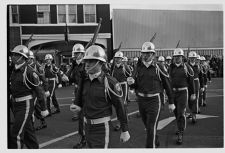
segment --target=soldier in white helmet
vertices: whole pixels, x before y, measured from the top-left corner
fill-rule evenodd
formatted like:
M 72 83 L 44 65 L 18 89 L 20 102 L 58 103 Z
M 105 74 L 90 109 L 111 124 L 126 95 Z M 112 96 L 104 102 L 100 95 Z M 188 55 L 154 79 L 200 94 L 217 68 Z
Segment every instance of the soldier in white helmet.
M 179 144 L 179 145 L 183 143 L 183 134 L 186 127 L 186 116 L 185 118 L 186 109 L 188 101 L 189 93 L 190 95 L 190 99 L 193 100 L 196 98 L 193 77 L 194 77 L 194 73 L 191 67 L 187 64 L 183 62 L 184 54 L 183 50 L 180 48 L 176 48 L 173 55 L 174 63 L 171 64 L 168 71 L 169 72 L 173 90 L 174 94 L 174 103 L 176 107 L 175 111 L 174 112 L 176 119 L 178 131 L 177 132 L 177 144 Z
M 195 124 L 196 122 L 196 114 L 200 112 L 198 112 L 199 110 L 199 91 L 202 90 L 203 90 L 203 78 L 200 67 L 196 62 L 197 58 L 197 53 L 193 51 L 191 51 L 190 53 L 189 51 L 188 57 L 189 59 L 188 64 L 190 65 L 194 72 L 194 82 L 196 98 L 195 100 L 191 100 L 191 98 L 188 99 L 188 102 L 189 108 L 191 112 L 190 116 L 192 119 L 192 123 Z
M 119 51 L 115 53 L 114 58 L 114 65 L 112 65 L 111 70 L 111 76 L 117 79 L 117 80 L 120 84 L 123 90 L 124 95 L 123 99 L 124 97 L 124 104 L 127 110 L 127 105 L 128 91 L 127 78 L 131 76 L 132 74 L 132 72 L 128 65 L 126 63 L 126 58 L 124 62 L 123 63 L 124 58 L 123 53 L 120 51 Z M 114 129 L 116 131 L 118 131 L 120 129 L 120 125 L 118 124 L 117 123 Z
M 159 140 L 157 134 L 157 126 L 159 118 L 161 107 L 161 102 L 160 93 L 164 93 L 163 92 L 165 88 L 169 101 L 169 108 L 171 112 L 175 109 L 173 102 L 173 97 L 172 90 L 168 74 L 165 69 L 161 64 L 157 64 L 154 60 L 156 52 L 154 44 L 150 42 L 146 42 L 142 45 L 141 54 L 141 58 L 140 62 L 138 62 L 136 71 L 132 79 L 130 76 L 127 80 L 130 87 L 135 89 L 136 94 L 139 108 L 139 111 L 146 129 L 147 134 L 146 143 L 146 148 L 154 148 L 159 146 Z
M 171 56 L 167 56 L 165 62 L 165 66 L 168 71 L 168 69 L 171 63 L 172 59 L 172 57 Z
M 29 51 L 27 47 L 22 45 L 17 45 L 11 53 L 12 55 L 12 61 L 15 66 L 13 71 L 10 77 L 10 92 L 12 96 L 13 102 L 12 101 L 14 117 L 14 122 L 10 131 L 9 146 L 10 149 L 22 149 L 25 144 L 28 149 L 38 149 L 39 145 L 36 137 L 35 132 L 33 120 L 34 104 L 35 96 L 39 100 L 41 107 L 41 115 L 44 117 L 48 115 L 48 112 L 46 108 L 46 101 L 43 91 L 40 86 L 40 80 L 38 74 L 27 64 Z
M 45 57 L 46 65 L 45 63 L 44 70 L 44 74 L 48 82 L 49 88 L 50 96 L 47 97 L 47 105 L 49 113 L 49 116 L 56 113 L 60 113 L 60 110 L 58 102 L 56 98 L 55 91 L 58 83 L 58 88 L 61 88 L 62 86 L 61 82 L 61 77 L 59 69 L 53 62 L 53 56 L 50 54 L 46 54 Z M 50 104 L 52 103 L 55 109 L 52 111 L 51 112 Z
M 102 66 L 106 61 L 106 55 L 104 50 L 102 47 L 95 45 L 91 45 L 86 51 L 84 58 L 85 65 L 85 69 L 88 75 L 80 80 L 78 91 L 76 95 L 75 103 L 70 106 L 71 111 L 77 112 L 82 111 L 84 116 L 85 130 L 85 135 L 87 143 L 88 148 L 108 148 L 110 143 L 110 128 L 109 128 L 112 112 L 112 105 L 115 107 L 117 115 L 120 121 L 122 131 L 119 139 L 123 142 L 129 141 L 130 136 L 128 131 L 128 127 L 126 111 L 124 109 L 124 104 L 122 98 L 123 94 L 122 89 L 119 83 L 113 77 L 109 76 L 102 71 Z
M 204 106 L 205 108 L 206 104 L 206 96 L 207 84 L 208 80 L 207 77 L 207 73 L 208 71 L 207 66 L 205 62 L 206 60 L 204 56 L 201 56 L 200 59 L 200 67 L 203 77 L 203 88 L 200 93 L 199 100 L 200 106 Z

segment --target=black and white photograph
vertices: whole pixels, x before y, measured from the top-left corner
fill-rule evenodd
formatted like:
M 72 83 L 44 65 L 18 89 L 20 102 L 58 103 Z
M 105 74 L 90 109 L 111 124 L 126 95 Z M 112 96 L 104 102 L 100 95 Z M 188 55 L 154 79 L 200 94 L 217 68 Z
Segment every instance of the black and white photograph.
M 157 150 L 167 149 L 170 151 L 174 149 L 217 149 L 212 151 L 224 151 L 224 81 L 223 76 L 224 64 L 223 60 L 224 30 L 224 5 L 222 1 L 201 2 L 189 1 L 146 1 L 92 0 L 38 1 L 5 1 L 1 8 L 1 21 L 4 21 L 1 26 L 3 50 L 1 60 L 4 76 L 1 80 L 3 94 L 2 99 L 3 107 L 1 128 L 4 127 L 5 131 L 1 130 L 3 148 L 10 152 L 14 149 L 69 149 L 69 151 L 85 149 L 125 149 L 141 149 L 146 152 L 153 148 Z

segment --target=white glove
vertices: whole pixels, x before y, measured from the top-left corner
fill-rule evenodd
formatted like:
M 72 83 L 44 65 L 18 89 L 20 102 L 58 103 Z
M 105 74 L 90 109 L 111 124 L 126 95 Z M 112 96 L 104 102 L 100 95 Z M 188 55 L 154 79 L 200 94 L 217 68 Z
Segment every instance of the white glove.
M 61 88 L 62 86 L 62 84 L 60 84 L 59 83 L 58 88 Z
M 45 116 L 49 115 L 49 111 L 47 110 L 43 111 L 41 111 L 41 115 L 44 117 L 47 117 Z
M 203 92 L 204 92 L 205 88 L 201 88 L 200 91 Z
M 169 104 L 168 107 L 170 112 L 173 112 L 175 108 L 176 108 L 174 104 Z
M 207 85 L 204 86 L 206 90 L 207 86 Z
M 49 97 L 50 96 L 50 92 L 48 91 L 46 91 L 45 94 L 46 97 Z
M 125 142 L 129 140 L 130 139 L 130 135 L 128 131 L 124 132 L 122 132 L 120 136 L 120 140 L 121 142 Z
M 135 80 L 131 77 L 128 77 L 127 80 L 128 85 L 134 84 Z
M 78 106 L 72 103 L 70 106 L 70 111 L 75 112 L 80 112 L 81 110 L 82 109 Z
M 190 98 L 191 101 L 192 99 L 192 101 L 196 99 L 196 95 L 194 94 L 192 94 Z

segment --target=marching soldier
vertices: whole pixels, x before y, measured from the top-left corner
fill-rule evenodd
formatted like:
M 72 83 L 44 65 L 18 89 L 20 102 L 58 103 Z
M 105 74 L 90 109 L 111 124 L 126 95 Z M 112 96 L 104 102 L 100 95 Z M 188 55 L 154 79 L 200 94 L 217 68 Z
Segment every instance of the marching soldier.
M 174 51 L 173 57 L 175 62 L 171 64 L 169 68 L 169 72 L 173 90 L 174 92 L 174 103 L 176 107 L 174 111 L 175 116 L 176 118 L 178 130 L 177 133 L 178 135 L 177 140 L 177 144 L 182 144 L 183 142 L 183 134 L 186 127 L 186 120 L 185 113 L 189 95 L 190 93 L 190 100 L 194 100 L 196 98 L 194 85 L 193 76 L 194 78 L 194 73 L 191 67 L 187 64 L 183 62 L 184 53 L 182 49 L 178 48 L 177 47 Z
M 44 70 L 44 74 L 47 80 L 49 85 L 49 89 L 50 95 L 51 96 L 47 97 L 47 107 L 49 112 L 49 116 L 51 116 L 51 114 L 60 113 L 60 110 L 58 102 L 56 98 L 55 91 L 57 84 L 58 83 L 59 83 L 58 88 L 61 88 L 62 86 L 61 82 L 61 78 L 59 70 L 53 63 L 53 58 L 51 54 L 46 54 L 45 57 L 46 65 L 45 63 Z M 55 109 L 53 112 L 51 111 L 50 104 L 52 103 L 54 105 Z
M 115 63 L 114 64 L 112 67 L 111 72 L 111 76 L 115 78 L 120 84 L 122 88 L 123 92 L 123 96 L 125 108 L 127 109 L 127 105 L 128 91 L 127 78 L 131 76 L 132 75 L 132 71 L 131 70 L 126 63 L 123 62 L 124 56 L 123 58 L 123 53 L 120 51 L 119 51 L 115 53 L 114 60 Z M 118 123 L 115 127 L 115 131 L 118 131 L 120 129 L 120 125 Z
M 112 112 L 112 105 L 115 107 L 117 115 L 120 121 L 121 125 L 122 132 L 120 136 L 121 141 L 125 142 L 129 140 L 130 136 L 128 131 L 128 127 L 126 113 L 122 99 L 123 93 L 121 87 L 115 78 L 107 75 L 101 70 L 102 66 L 106 61 L 106 55 L 104 49 L 96 45 L 91 45 L 86 51 L 84 58 L 85 65 L 85 69 L 88 75 L 87 77 L 83 77 L 80 81 L 80 85 L 78 85 L 78 90 L 74 104 L 70 106 L 71 111 L 82 111 L 84 116 L 85 130 L 85 135 L 88 147 L 91 148 L 108 148 L 110 143 L 109 136 L 110 138 L 110 131 L 109 126 L 111 118 Z
M 169 101 L 169 110 L 172 111 L 176 108 L 173 103 L 173 97 L 172 90 L 169 78 L 169 76 L 163 66 L 154 62 L 155 54 L 155 47 L 153 43 L 149 42 L 145 42 L 142 46 L 141 55 L 142 59 L 138 62 L 134 78 L 128 77 L 128 83 L 130 87 L 135 89 L 136 94 L 140 113 L 144 124 L 147 131 L 146 148 L 154 148 L 159 146 L 159 141 L 157 135 L 156 136 L 157 130 L 157 125 L 159 118 L 161 106 L 160 92 L 161 94 L 165 88 Z
M 193 75 L 195 89 L 196 99 L 194 100 L 190 100 L 192 99 L 188 98 L 188 104 L 191 111 L 191 116 L 193 125 L 195 122 L 196 124 L 196 114 L 198 113 L 199 109 L 199 92 L 200 90 L 203 86 L 203 80 L 202 75 L 200 70 L 200 66 L 196 63 L 197 55 L 197 53 L 193 51 L 191 51 L 188 56 L 189 60 L 188 64 L 190 65 L 193 70 L 194 74 L 194 77 Z
M 204 106 L 205 108 L 206 104 L 206 96 L 207 84 L 208 80 L 207 77 L 207 73 L 208 71 L 207 66 L 205 62 L 205 58 L 206 57 L 202 56 L 200 58 L 200 64 L 201 70 L 203 77 L 203 88 L 200 93 L 199 102 L 200 100 L 200 106 Z
M 172 59 L 172 57 L 171 56 L 167 56 L 166 58 L 165 65 L 166 69 L 168 70 L 169 67 L 171 63 Z
M 84 47 L 82 44 L 75 44 L 73 47 L 72 53 L 73 61 L 71 69 L 68 71 L 67 76 L 69 76 L 69 79 L 75 84 L 74 87 L 74 95 L 76 95 L 78 88 L 78 84 L 80 80 L 84 75 L 85 71 L 84 67 L 84 63 L 82 62 L 84 55 L 85 52 Z M 78 121 L 79 127 L 78 125 L 79 131 L 78 129 L 79 133 L 80 137 L 81 137 L 79 142 L 72 147 L 75 148 L 83 148 L 86 144 L 86 142 L 83 130 L 83 117 L 82 113 L 74 113 L 72 119 L 72 120 L 76 121 L 75 120 L 79 119 L 79 123 Z
M 28 64 L 38 75 L 40 79 L 40 84 L 41 88 L 45 91 L 45 95 L 47 98 L 50 94 L 50 92 L 48 90 L 48 83 L 45 78 L 43 69 L 42 67 L 35 59 L 33 52 L 29 50 L 28 59 L 29 57 Z M 36 130 L 40 130 L 40 129 L 48 127 L 47 126 L 47 124 L 44 117 L 41 114 L 41 107 L 40 103 L 37 99 L 36 97 L 35 100 L 35 109 L 34 114 L 36 118 L 40 120 L 41 125 L 35 128 Z
M 41 107 L 41 115 L 44 117 L 48 115 L 48 110 L 47 112 L 46 107 L 45 98 L 43 92 L 40 86 L 40 80 L 36 72 L 27 64 L 28 56 L 28 51 L 29 53 L 27 46 L 19 45 L 14 48 L 12 52 L 12 61 L 15 65 L 15 67 L 10 78 L 11 84 L 10 88 L 12 96 L 14 100 L 12 104 L 13 104 L 14 111 L 13 111 L 15 119 L 13 124 L 11 133 L 10 140 L 9 148 L 23 148 L 24 144 L 25 144 L 27 148 L 32 149 L 38 149 L 39 145 L 35 133 L 35 128 L 34 130 L 32 115 L 34 111 L 34 97 L 36 97 L 40 103 Z

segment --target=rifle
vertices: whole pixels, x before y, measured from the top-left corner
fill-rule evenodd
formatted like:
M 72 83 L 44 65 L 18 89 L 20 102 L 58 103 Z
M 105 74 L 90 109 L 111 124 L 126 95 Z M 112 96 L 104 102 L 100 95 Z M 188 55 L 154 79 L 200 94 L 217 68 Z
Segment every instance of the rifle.
M 150 40 L 150 42 L 153 42 L 156 36 L 156 32 Z
M 28 47 L 28 46 L 31 41 L 33 36 L 33 32 L 27 41 L 26 40 L 25 46 Z
M 100 18 L 99 21 L 98 25 L 95 30 L 93 37 L 88 43 L 85 47 L 85 50 L 90 46 L 95 44 L 97 37 L 98 34 L 101 26 L 102 18 Z
M 176 48 L 178 48 L 180 43 L 180 40 L 179 40 L 176 46 Z

